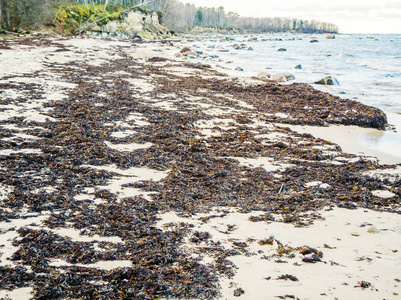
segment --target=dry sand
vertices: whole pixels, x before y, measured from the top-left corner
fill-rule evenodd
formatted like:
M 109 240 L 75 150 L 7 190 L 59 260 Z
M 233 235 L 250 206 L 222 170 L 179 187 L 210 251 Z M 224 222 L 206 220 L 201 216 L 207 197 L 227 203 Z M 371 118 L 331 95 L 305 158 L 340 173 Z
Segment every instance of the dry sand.
M 236 273 L 232 278 L 222 277 L 220 281 L 222 292 L 221 299 L 234 299 L 234 290 L 243 289 L 242 299 L 398 299 L 401 292 L 401 215 L 379 212 L 366 209 L 347 210 L 334 207 L 319 212 L 322 218 L 310 226 L 299 228 L 280 222 L 249 222 L 249 216 L 263 214 L 257 211 L 242 213 L 231 207 L 226 209 L 231 212 L 221 217 L 215 217 L 206 222 L 199 219 L 208 215 L 196 215 L 191 218 L 178 217 L 175 212 L 161 214 L 158 226 L 167 230 L 163 225 L 169 222 L 182 222 L 194 224 L 196 230 L 210 232 L 212 241 L 220 242 L 223 248 L 241 250 L 233 242 L 246 243 L 246 255 L 233 256 L 229 258 L 236 266 Z M 14 75 L 21 76 L 11 80 L 31 83 L 33 79 L 25 79 L 23 74 L 45 69 L 45 63 L 65 63 L 77 61 L 98 65 L 123 53 L 115 50 L 120 46 L 127 46 L 123 41 L 104 41 L 97 39 L 77 39 L 73 38 L 58 42 L 75 47 L 76 51 L 47 55 L 58 47 L 24 49 L 16 46 L 12 51 L 1 50 L 0 76 Z M 161 181 L 169 172 L 142 168 L 120 169 L 113 165 L 82 167 L 113 172 L 114 176 L 106 185 L 92 188 L 74 198 L 79 199 L 94 199 L 93 194 L 96 189 L 107 189 L 118 195 L 119 201 L 126 196 L 141 195 L 151 201 L 151 193 L 121 185 L 146 180 Z M 277 124 L 281 127 L 289 127 L 295 131 L 311 133 L 317 137 L 327 139 L 340 145 L 345 152 L 377 157 L 381 163 L 401 163 L 400 159 L 381 152 L 371 151 L 358 142 L 358 136 L 366 134 L 368 130 L 356 127 L 331 126 L 326 128 L 293 126 Z M 30 129 L 29 120 L 58 122 L 45 114 L 49 112 L 43 101 L 24 105 L 1 104 L 0 120 L 5 120 L 14 116 L 25 117 L 27 128 L 16 128 L 20 133 L 19 138 L 28 139 L 37 137 L 24 135 L 25 130 Z M 1 267 L 10 264 L 8 260 L 17 249 L 12 246 L 12 240 L 18 237 L 16 230 L 21 227 L 28 226 L 50 230 L 40 222 L 48 217 L 45 213 L 9 223 L 0 222 L 2 248 Z M 212 128 L 219 127 L 227 131 L 235 121 L 218 117 L 227 113 L 227 108 L 209 105 L 192 99 L 189 104 L 205 108 L 215 118 L 195 125 L 205 138 L 220 135 Z M 154 44 L 141 44 L 133 49 L 124 48 L 125 54 L 135 59 L 143 59 L 155 56 L 172 57 L 179 49 L 175 46 L 161 46 Z M 62 99 L 75 85 L 57 80 L 57 76 L 49 73 L 47 77 L 34 79 L 34 83 L 44 85 L 49 100 Z M 232 157 L 248 167 L 262 167 L 269 171 L 285 170 L 290 164 L 267 157 L 254 158 Z M 125 123 L 108 125 L 120 128 L 113 134 L 113 138 L 124 138 L 135 132 L 135 126 L 148 126 L 147 122 L 138 115 L 130 115 Z M 194 256 L 198 256 L 205 265 L 213 261 L 213 257 L 195 253 L 197 248 L 207 247 L 207 243 L 194 244 L 188 240 L 181 248 Z M 124 153 L 140 148 L 147 149 L 152 144 L 120 143 L 106 142 L 106 146 Z M 323 253 L 321 261 L 314 263 L 302 262 L 304 256 L 298 252 L 306 247 L 314 248 Z M 7 295 L 13 299 L 30 299 L 31 287 L 10 291 L 0 290 L 0 297 Z M 130 266 L 130 261 L 110 261 L 89 265 L 93 267 L 108 270 L 119 267 Z M 382 176 L 399 180 L 401 172 L 399 168 L 370 173 L 371 178 Z M 159 98 L 152 100 L 155 106 L 168 110 L 175 109 L 173 100 Z M 146 81 L 135 80 L 130 83 L 143 91 L 152 91 L 153 86 Z M 40 149 L 27 149 L 18 150 L 0 149 L 0 155 L 5 156 L 18 152 L 40 153 Z M 75 240 L 82 239 L 78 231 L 60 228 L 59 233 Z M 168 72 L 189 76 L 193 70 L 170 66 Z M 88 241 L 102 241 L 119 242 L 119 237 L 95 236 Z M 276 133 L 263 136 L 267 140 L 285 141 L 285 134 Z M 323 188 L 329 188 L 322 178 L 318 181 L 306 183 L 306 187 L 319 186 Z M 378 197 L 387 198 L 396 196 L 390 190 L 375 191 Z M 1 185 L 0 200 L 12 192 L 12 187 Z M 272 245 L 261 245 L 257 242 L 271 237 L 275 240 Z M 297 277 L 296 281 L 279 279 L 283 274 Z M 54 266 L 69 265 L 66 261 L 53 261 Z M 3 91 L 17 98 L 18 90 Z M 285 254 L 279 255 L 280 244 L 288 250 Z M 252 106 L 242 103 L 243 109 L 253 110 Z M 326 151 L 337 152 L 327 146 Z M 340 159 L 332 163 L 344 163 Z M 161 47 L 163 52 L 154 52 Z M 7 83 L 3 78 L 0 83 Z M 101 203 L 94 201 L 94 206 Z
M 351 210 L 337 208 L 324 210 L 321 215 L 324 219 L 307 228 L 296 228 L 292 225 L 276 222 L 250 222 L 249 216 L 263 214 L 263 212 L 239 213 L 232 209 L 225 208 L 233 212 L 223 217 L 212 218 L 207 223 L 199 219 L 200 215 L 193 218 L 179 218 L 173 213 L 163 214 L 160 225 L 171 222 L 187 222 L 195 225 L 196 230 L 211 232 L 211 238 L 228 248 L 239 249 L 232 242 L 244 242 L 248 244 L 249 255 L 239 255 L 228 258 L 238 267 L 235 277 L 222 279 L 223 299 L 233 299 L 234 289 L 242 288 L 245 292 L 240 299 L 277 299 L 281 296 L 294 295 L 300 299 L 317 299 L 324 297 L 331 299 L 396 299 L 395 294 L 401 292 L 399 284 L 401 263 L 401 255 L 399 250 L 401 246 L 401 229 L 400 216 L 395 214 L 381 213 L 363 209 Z M 315 263 L 304 263 L 299 250 L 289 250 L 287 254 L 280 256 L 278 242 L 284 245 L 286 249 L 307 247 L 314 248 L 323 253 L 322 261 Z M 196 244 L 188 242 L 186 251 L 193 252 L 197 248 L 207 247 L 207 243 Z M 258 242 L 269 238 L 274 235 L 274 245 L 260 245 Z M 278 279 L 281 275 L 294 275 L 298 281 Z M 372 284 L 365 289 L 359 286 L 364 281 Z M 211 257 L 199 256 L 206 263 L 211 262 Z

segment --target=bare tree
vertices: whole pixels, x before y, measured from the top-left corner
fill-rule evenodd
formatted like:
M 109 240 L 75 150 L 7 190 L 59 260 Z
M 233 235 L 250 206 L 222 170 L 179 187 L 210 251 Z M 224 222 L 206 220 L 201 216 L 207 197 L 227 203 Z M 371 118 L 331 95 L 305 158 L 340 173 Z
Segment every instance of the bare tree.
M 2 11 L 4 14 L 4 21 L 5 27 L 7 30 L 11 30 L 12 29 L 11 25 L 10 14 L 10 0 L 0 0 L 1 1 L 0 6 L 2 7 Z
M 2 28 L 2 4 L 0 1 L 0 31 L 4 30 Z

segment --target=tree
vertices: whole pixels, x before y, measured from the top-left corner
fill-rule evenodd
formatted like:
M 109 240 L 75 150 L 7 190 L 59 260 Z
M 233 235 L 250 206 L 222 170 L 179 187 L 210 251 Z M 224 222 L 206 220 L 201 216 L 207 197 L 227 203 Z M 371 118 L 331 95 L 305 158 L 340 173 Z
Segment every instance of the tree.
M 3 25 L 8 30 L 12 30 L 19 31 L 22 26 L 29 27 L 36 27 L 39 22 L 44 22 L 42 21 L 51 15 L 52 11 L 53 13 L 51 4 L 56 0 L 0 0 L 0 29 Z
M 197 13 L 196 14 L 196 21 L 197 25 L 203 25 L 203 18 L 204 20 L 202 9 L 198 9 Z
M 4 20 L 5 26 L 7 30 L 12 30 L 11 22 L 10 17 L 10 0 L 1 0 L 2 11 L 4 12 Z

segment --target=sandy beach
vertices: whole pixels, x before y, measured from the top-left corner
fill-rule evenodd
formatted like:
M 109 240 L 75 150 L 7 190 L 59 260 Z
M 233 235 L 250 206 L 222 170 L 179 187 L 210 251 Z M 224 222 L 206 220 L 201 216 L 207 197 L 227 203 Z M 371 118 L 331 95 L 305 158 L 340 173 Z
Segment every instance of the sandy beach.
M 150 42 L 108 39 L 51 37 L 53 38 L 0 39 L 0 298 L 13 299 L 271 299 L 398 299 L 401 292 L 401 222 L 400 207 L 401 159 L 388 153 L 370 149 L 360 141 L 360 137 L 381 134 L 385 125 L 385 115 L 378 109 L 318 91 L 305 84 L 283 84 L 229 75 L 216 71 L 221 69 L 197 59 L 188 59 L 180 52 L 187 44 L 185 40 Z

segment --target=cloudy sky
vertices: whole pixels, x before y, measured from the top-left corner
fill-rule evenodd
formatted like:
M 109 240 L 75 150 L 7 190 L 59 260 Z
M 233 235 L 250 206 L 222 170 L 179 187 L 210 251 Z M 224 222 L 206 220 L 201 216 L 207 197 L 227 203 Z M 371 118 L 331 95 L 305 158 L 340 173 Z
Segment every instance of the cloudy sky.
M 401 0 L 337 0 L 333 1 L 313 0 L 287 0 L 283 1 L 263 0 L 181 0 L 181 2 L 188 3 L 192 3 L 198 6 L 216 7 L 223 6 L 226 11 L 231 11 L 236 12 L 242 16 L 267 17 L 286 17 L 311 20 L 313 19 L 325 22 L 333 23 L 339 26 L 342 33 L 401 33 Z

